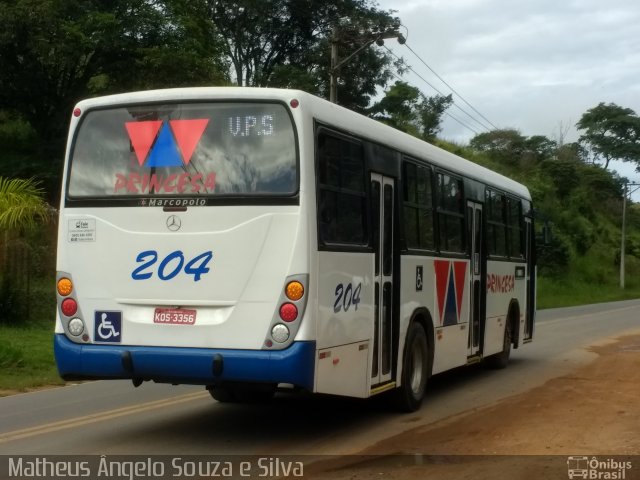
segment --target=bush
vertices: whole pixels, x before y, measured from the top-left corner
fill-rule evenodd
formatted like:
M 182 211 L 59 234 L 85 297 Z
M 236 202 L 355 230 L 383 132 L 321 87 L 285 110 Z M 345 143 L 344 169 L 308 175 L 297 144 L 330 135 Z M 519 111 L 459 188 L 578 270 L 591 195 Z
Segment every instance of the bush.
M 594 225 L 585 218 L 578 215 L 572 215 L 569 213 L 565 222 L 565 231 L 570 232 L 569 236 L 575 248 L 576 252 L 580 255 L 585 255 L 596 239 Z
M 537 257 L 540 274 L 549 277 L 557 277 L 566 274 L 567 269 L 571 258 L 571 243 L 564 235 L 555 231 L 550 245 L 538 247 Z
M 0 324 L 10 325 L 19 323 L 22 318 L 23 320 L 26 316 L 25 300 L 19 289 L 12 286 L 8 279 L 0 279 Z
M 0 145 L 4 151 L 10 150 L 16 152 L 32 151 L 36 137 L 35 132 L 29 123 L 23 119 L 17 118 L 9 114 L 5 111 L 0 111 Z

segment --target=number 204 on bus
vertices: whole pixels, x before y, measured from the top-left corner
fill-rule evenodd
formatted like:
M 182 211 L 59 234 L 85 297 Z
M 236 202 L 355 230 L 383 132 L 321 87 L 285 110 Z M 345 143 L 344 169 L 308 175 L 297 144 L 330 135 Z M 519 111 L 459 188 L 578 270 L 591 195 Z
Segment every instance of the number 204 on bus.
M 405 412 L 419 409 L 431 375 L 482 360 L 495 367 L 505 367 L 512 350 L 533 339 L 535 308 L 534 221 L 530 194 L 523 185 L 377 122 L 300 91 L 244 88 L 191 88 L 130 93 L 81 101 L 71 116 L 61 196 L 57 266 L 56 362 L 63 379 L 131 379 L 136 386 L 145 381 L 203 385 L 218 402 L 267 400 L 280 388 L 364 398 L 383 394 Z

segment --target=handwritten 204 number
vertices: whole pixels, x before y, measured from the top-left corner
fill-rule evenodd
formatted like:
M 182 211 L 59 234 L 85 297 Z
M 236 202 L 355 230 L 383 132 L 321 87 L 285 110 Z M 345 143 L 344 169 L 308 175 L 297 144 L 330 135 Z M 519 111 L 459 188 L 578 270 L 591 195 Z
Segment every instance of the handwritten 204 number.
M 189 260 L 186 259 L 183 252 L 179 250 L 170 253 L 159 261 L 159 256 L 157 251 L 153 250 L 147 250 L 137 254 L 136 262 L 140 265 L 132 271 L 131 277 L 135 280 L 145 280 L 150 279 L 156 275 L 160 280 L 167 281 L 172 279 L 181 273 L 185 275 L 192 275 L 195 282 L 199 281 L 203 275 L 209 272 L 210 268 L 208 267 L 213 255 L 211 251 L 207 251 L 200 254 Z
M 353 307 L 356 312 L 360 301 L 360 295 L 362 286 L 360 282 L 356 285 L 349 283 L 345 285 L 341 283 L 335 287 L 334 313 L 338 313 L 342 311 L 347 312 Z

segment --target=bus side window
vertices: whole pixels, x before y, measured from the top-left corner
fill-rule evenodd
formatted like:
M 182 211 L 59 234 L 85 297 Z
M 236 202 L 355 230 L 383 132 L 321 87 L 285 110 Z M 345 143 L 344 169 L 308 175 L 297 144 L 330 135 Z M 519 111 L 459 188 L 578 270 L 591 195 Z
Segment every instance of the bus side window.
M 439 238 L 439 250 L 449 252 L 464 253 L 466 248 L 465 237 L 464 198 L 462 187 L 462 180 L 443 173 L 437 173 L 437 195 Z
M 434 217 L 432 195 L 432 172 L 429 167 L 419 166 L 405 160 L 403 175 L 403 192 L 405 240 L 407 249 L 435 250 Z
M 523 231 L 523 225 L 522 208 L 520 200 L 509 197 L 507 198 L 508 208 L 508 217 L 507 222 L 508 226 L 509 250 L 509 256 L 512 258 L 524 258 L 525 254 L 524 250 Z
M 487 215 L 487 242 L 489 255 L 505 257 L 508 255 L 507 241 L 506 208 L 506 196 L 491 190 L 487 189 L 485 194 L 486 200 L 486 205 L 488 210 Z
M 321 132 L 318 138 L 318 197 L 319 239 L 322 244 L 340 244 L 363 245 L 367 243 L 366 214 L 366 197 L 364 175 L 364 158 L 363 149 L 360 143 Z

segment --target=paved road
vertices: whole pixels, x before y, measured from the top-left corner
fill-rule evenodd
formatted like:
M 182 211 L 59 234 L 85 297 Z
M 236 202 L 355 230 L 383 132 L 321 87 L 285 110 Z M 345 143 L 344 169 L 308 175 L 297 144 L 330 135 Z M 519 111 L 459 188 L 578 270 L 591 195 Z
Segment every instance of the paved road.
M 354 453 L 380 440 L 412 428 L 489 404 L 513 394 L 522 392 L 568 372 L 594 357 L 586 347 L 634 331 L 640 334 L 640 300 L 539 311 L 534 342 L 513 352 L 511 365 L 505 370 L 491 371 L 476 366 L 437 376 L 430 383 L 428 398 L 420 411 L 409 415 L 392 414 L 379 402 L 317 396 L 278 395 L 272 404 L 255 406 L 218 404 L 200 387 L 177 387 L 147 383 L 136 389 L 127 381 L 101 381 L 0 398 L 0 454 L 108 454 L 160 454 L 175 455 L 198 454 L 250 454 L 273 455 L 296 454 L 339 454 Z

